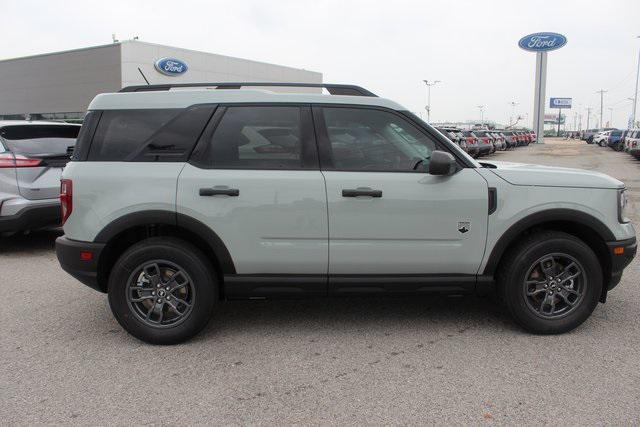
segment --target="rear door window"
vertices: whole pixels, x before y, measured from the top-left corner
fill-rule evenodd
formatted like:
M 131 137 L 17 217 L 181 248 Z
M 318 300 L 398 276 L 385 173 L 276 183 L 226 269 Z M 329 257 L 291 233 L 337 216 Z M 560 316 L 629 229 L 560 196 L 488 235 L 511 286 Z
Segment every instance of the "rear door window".
M 317 163 L 315 143 L 311 138 L 310 119 L 310 109 L 297 106 L 257 106 L 228 106 L 212 135 L 206 140 L 206 132 L 194 156 L 193 163 L 204 168 L 223 169 L 278 169 L 289 170 L 302 169 Z

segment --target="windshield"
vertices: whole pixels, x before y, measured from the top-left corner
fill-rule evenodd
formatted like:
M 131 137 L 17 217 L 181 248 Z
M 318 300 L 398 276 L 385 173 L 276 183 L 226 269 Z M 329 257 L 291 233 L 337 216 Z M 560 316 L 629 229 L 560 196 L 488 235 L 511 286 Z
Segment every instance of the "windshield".
M 35 155 L 62 155 L 71 154 L 80 128 L 80 126 L 50 125 L 16 125 L 14 126 L 7 126 L 0 131 L 4 144 L 8 150 L 17 153 L 34 156 Z

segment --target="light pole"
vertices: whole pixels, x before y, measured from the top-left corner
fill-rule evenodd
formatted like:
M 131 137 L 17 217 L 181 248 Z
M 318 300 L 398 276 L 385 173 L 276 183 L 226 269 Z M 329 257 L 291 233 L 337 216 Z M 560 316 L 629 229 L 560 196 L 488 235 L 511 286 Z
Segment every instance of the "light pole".
M 613 109 L 612 107 L 608 107 L 609 113 L 610 111 L 610 115 L 609 126 L 607 127 L 612 127 L 612 115 Z
M 639 49 L 637 70 L 636 81 L 633 105 L 632 120 L 632 128 L 635 127 L 636 112 L 638 93 L 638 82 L 640 78 L 640 49 Z M 640 39 L 640 36 L 635 37 Z
M 507 103 L 512 106 L 512 114 L 510 118 L 510 122 L 509 123 L 511 127 L 512 125 L 512 119 L 515 115 L 515 107 L 520 104 L 514 101 L 510 101 L 512 102 Z
M 587 115 L 586 128 L 584 129 L 588 130 L 589 128 L 589 124 L 591 112 L 591 107 L 587 107 Z
M 484 105 L 480 105 L 476 107 L 478 107 L 480 111 L 481 122 L 481 126 L 485 126 L 484 125 L 483 115 Z
M 596 93 L 600 93 L 600 128 L 604 127 L 603 126 L 603 94 L 607 92 L 607 91 L 602 89 L 598 91 L 596 91 Z
M 430 92 L 431 86 L 433 86 L 442 81 L 436 80 L 431 82 L 427 80 L 423 80 L 427 87 L 427 103 L 426 107 L 427 117 L 427 122 L 430 122 L 430 111 L 431 107 L 430 102 Z

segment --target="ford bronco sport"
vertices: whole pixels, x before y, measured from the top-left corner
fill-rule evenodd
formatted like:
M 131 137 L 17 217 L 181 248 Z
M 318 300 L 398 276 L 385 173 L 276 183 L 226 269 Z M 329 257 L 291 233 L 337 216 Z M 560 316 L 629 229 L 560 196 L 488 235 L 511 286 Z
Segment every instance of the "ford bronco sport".
M 115 318 L 130 334 L 149 343 L 168 344 L 184 341 L 204 328 L 219 300 L 282 297 L 486 292 L 494 286 L 514 320 L 529 332 L 546 334 L 567 332 L 584 322 L 617 283 L 636 251 L 635 230 L 625 215 L 626 201 L 624 184 L 608 176 L 588 171 L 499 162 L 478 163 L 442 134 L 399 105 L 356 86 L 320 84 L 246 83 L 204 83 L 127 87 L 118 93 L 98 95 L 91 103 L 73 157 L 62 174 L 61 197 L 65 236 L 56 239 L 57 256 L 64 270 L 92 288 L 106 293 Z M 311 93 L 274 93 L 258 86 L 303 86 Z

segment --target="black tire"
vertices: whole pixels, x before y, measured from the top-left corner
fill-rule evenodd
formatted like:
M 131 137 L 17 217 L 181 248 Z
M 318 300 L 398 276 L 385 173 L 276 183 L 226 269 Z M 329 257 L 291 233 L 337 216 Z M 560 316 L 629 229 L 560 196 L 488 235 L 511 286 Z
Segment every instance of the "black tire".
M 602 285 L 602 270 L 598 259 L 592 250 L 581 240 L 566 233 L 554 231 L 542 231 L 527 236 L 510 250 L 501 263 L 497 273 L 498 290 L 509 312 L 516 322 L 527 331 L 538 334 L 558 334 L 570 331 L 583 323 L 593 312 L 601 296 Z M 551 254 L 562 254 L 576 261 L 583 272 L 584 282 L 580 299 L 575 298 L 575 306 L 565 305 L 571 308 L 564 314 L 550 319 L 534 309 L 531 300 L 534 296 L 527 296 L 526 281 L 536 262 Z M 560 295 L 553 295 L 554 300 L 563 303 Z M 547 290 L 539 290 L 545 293 L 541 297 L 546 302 Z M 545 283 L 551 283 L 544 279 L 538 279 Z M 544 284 L 544 289 L 551 285 Z M 562 291 L 566 297 L 568 292 Z M 571 279 L 571 286 L 575 283 Z
M 111 272 L 108 283 L 108 298 L 111 309 L 118 322 L 128 333 L 147 343 L 165 345 L 181 343 L 191 338 L 203 329 L 209 321 L 218 298 L 218 281 L 211 265 L 201 251 L 185 241 L 171 237 L 153 237 L 137 243 L 125 251 L 115 264 Z M 164 305 L 158 304 L 160 291 L 153 293 L 154 297 L 147 297 L 153 302 L 144 302 L 155 309 L 157 303 L 160 322 L 155 327 L 137 311 L 143 302 L 133 303 L 126 293 L 137 292 L 135 285 L 131 290 L 130 283 L 138 273 L 144 275 L 146 271 L 140 270 L 150 265 L 158 267 L 157 272 L 161 270 L 158 265 L 174 265 L 176 270 L 184 272 L 189 280 L 185 280 L 189 289 L 180 292 L 190 292 L 188 304 L 179 307 L 184 313 L 181 318 L 179 312 L 171 308 L 165 296 Z M 161 325 L 166 312 L 168 317 L 172 315 L 178 319 L 174 324 Z M 150 295 L 154 285 L 149 285 L 148 292 L 144 295 Z M 170 282 L 167 277 L 162 287 Z M 178 299 L 174 297 L 171 305 L 175 304 Z M 156 274 L 161 280 L 164 274 Z M 155 267 L 149 267 L 150 272 Z

